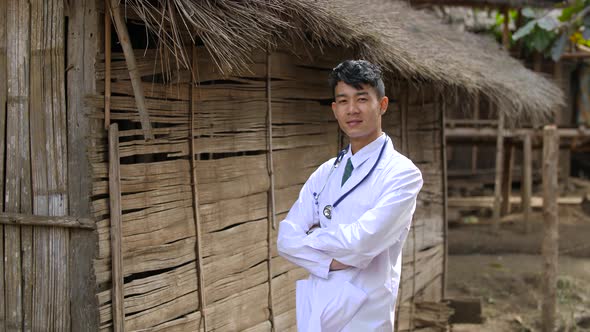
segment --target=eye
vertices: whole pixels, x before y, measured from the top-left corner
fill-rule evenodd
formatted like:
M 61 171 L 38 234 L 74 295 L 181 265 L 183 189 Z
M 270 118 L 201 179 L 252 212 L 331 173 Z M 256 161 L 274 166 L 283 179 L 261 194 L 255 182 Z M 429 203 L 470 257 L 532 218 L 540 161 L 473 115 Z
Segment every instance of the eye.
M 367 98 L 362 97 L 357 100 L 360 102 L 366 102 L 367 100 Z
M 344 99 L 341 99 L 336 102 L 340 104 L 344 104 L 348 101 Z

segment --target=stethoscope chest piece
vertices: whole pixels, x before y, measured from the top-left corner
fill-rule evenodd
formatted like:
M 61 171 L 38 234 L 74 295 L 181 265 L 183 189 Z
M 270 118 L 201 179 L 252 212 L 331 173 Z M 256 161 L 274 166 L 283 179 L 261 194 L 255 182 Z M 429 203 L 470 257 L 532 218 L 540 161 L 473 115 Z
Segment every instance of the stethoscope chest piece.
M 323 210 L 323 214 L 327 219 L 331 219 L 332 210 L 332 206 L 330 205 L 326 205 Z

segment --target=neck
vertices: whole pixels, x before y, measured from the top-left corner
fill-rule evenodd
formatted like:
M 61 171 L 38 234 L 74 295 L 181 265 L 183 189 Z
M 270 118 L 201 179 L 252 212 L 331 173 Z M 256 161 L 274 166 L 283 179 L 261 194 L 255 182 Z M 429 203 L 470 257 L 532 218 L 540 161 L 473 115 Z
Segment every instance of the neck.
M 351 152 L 353 155 L 360 150 L 381 136 L 382 132 L 381 129 L 380 129 L 371 135 L 355 138 L 350 138 L 351 150 Z

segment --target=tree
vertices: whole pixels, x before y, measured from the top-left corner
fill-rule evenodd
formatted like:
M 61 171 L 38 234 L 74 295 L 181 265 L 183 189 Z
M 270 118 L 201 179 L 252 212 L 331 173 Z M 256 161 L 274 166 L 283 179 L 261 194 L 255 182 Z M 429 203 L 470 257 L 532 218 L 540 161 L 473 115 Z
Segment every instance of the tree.
M 514 41 L 521 40 L 526 50 L 539 52 L 551 57 L 554 61 L 558 61 L 565 51 L 568 41 L 583 47 L 590 47 L 590 0 L 574 0 L 569 3 L 569 5 L 563 8 L 546 11 L 524 8 L 521 13 L 527 22 L 515 32 L 512 37 Z

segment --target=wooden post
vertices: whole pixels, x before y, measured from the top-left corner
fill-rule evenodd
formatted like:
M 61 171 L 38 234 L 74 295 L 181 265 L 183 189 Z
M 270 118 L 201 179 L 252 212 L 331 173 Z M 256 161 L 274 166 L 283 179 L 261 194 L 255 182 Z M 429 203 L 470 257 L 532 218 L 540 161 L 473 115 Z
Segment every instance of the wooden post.
M 503 46 L 506 51 L 510 50 L 510 35 L 509 26 L 510 21 L 509 10 L 509 6 L 508 8 L 507 6 L 503 8 L 504 21 L 503 26 L 503 31 L 502 38 Z
M 473 143 L 472 148 L 472 153 L 471 167 L 472 173 L 474 176 L 477 170 L 478 150 L 478 145 Z M 474 102 L 473 117 L 474 122 L 478 121 L 479 119 L 480 107 L 480 101 L 479 94 L 478 92 L 475 96 Z M 477 128 L 479 127 L 476 123 L 475 127 Z
M 444 244 L 443 263 L 442 286 L 442 294 L 441 298 L 446 298 L 446 292 L 448 272 L 448 181 L 447 177 L 448 173 L 447 158 L 446 124 L 446 107 L 444 98 L 439 93 L 437 96 L 437 104 L 440 109 L 441 144 L 442 144 L 441 151 L 442 175 L 442 182 L 443 204 L 443 240 Z
M 108 129 L 110 124 L 110 115 L 111 93 L 111 19 L 109 7 L 109 3 L 105 1 L 104 27 L 105 39 L 105 65 L 104 84 L 105 88 L 104 97 L 104 113 L 105 111 L 104 123 L 105 129 L 109 130 Z
M 504 120 L 505 116 L 502 111 L 498 111 L 498 122 L 497 135 L 496 146 L 495 179 L 494 197 L 493 214 L 493 228 L 496 232 L 499 228 L 501 214 L 502 182 L 502 171 L 504 152 L 503 153 L 504 145 Z
M 193 214 L 195 229 L 195 236 L 196 240 L 195 247 L 197 275 L 199 291 L 199 306 L 201 313 L 201 319 L 204 332 L 208 332 L 208 325 L 206 309 L 206 299 L 204 279 L 203 273 L 202 236 L 199 206 L 199 200 L 198 185 L 196 153 L 195 140 L 195 127 L 194 90 L 197 83 L 198 69 L 198 62 L 197 51 L 194 43 L 191 47 L 191 67 L 192 72 L 189 90 L 189 114 L 190 128 L 189 137 L 191 176 L 191 187 L 193 198 Z
M 534 52 L 533 59 L 534 57 L 533 66 L 533 70 L 536 72 L 541 72 L 542 70 L 543 63 L 542 54 L 538 52 Z
M 118 124 L 115 123 L 110 125 L 109 130 L 109 191 L 110 213 L 110 230 L 111 252 L 112 276 L 112 316 L 113 330 L 116 332 L 121 332 L 125 331 L 124 296 L 124 286 L 122 262 L 122 243 L 121 212 L 121 197 L 119 160 L 119 145 L 118 141 L 119 137 Z
M 557 277 L 558 251 L 558 206 L 557 202 L 558 192 L 558 173 L 559 151 L 559 136 L 555 125 L 549 125 L 544 127 L 543 146 L 543 211 L 544 220 L 542 249 L 543 261 L 543 284 L 542 289 L 546 290 L 543 298 L 542 311 L 542 331 L 550 332 L 554 331 L 556 320 L 556 297 Z
M 509 214 L 511 209 L 510 200 L 512 185 L 512 177 L 514 161 L 514 152 L 515 150 L 513 142 L 508 141 L 505 147 L 504 152 L 504 156 L 502 172 L 502 193 L 501 216 Z
M 525 228 L 525 233 L 530 233 L 532 227 L 531 220 L 531 214 L 532 210 L 531 207 L 532 185 L 532 140 L 531 135 L 528 134 L 523 137 L 523 161 L 522 170 L 521 193 L 521 203 L 523 212 Z
M 273 232 L 276 228 L 276 215 L 275 192 L 274 164 L 273 157 L 272 105 L 271 84 L 272 86 L 271 71 L 271 57 L 270 48 L 268 48 L 266 56 L 266 86 L 267 108 L 267 167 L 270 180 L 270 186 L 268 191 L 267 210 L 268 219 L 267 232 L 267 242 L 268 254 L 267 268 L 269 283 L 269 289 L 268 300 L 271 328 L 271 332 L 276 330 L 275 314 L 274 309 L 273 289 L 272 248 L 272 243 Z
M 149 116 L 145 102 L 145 97 L 141 77 L 138 70 L 132 45 L 131 45 L 129 33 L 120 9 L 119 0 L 110 0 L 111 12 L 111 16 L 115 25 L 116 30 L 126 61 L 129 72 L 135 98 L 140 118 L 140 120 L 144 136 L 146 140 L 150 140 L 154 138 L 151 127 Z
M 69 215 L 80 217 L 91 217 L 91 195 L 92 179 L 88 151 L 97 141 L 89 138 L 92 132 L 99 132 L 104 127 L 103 121 L 89 118 L 88 114 L 96 110 L 83 104 L 86 95 L 96 94 L 96 76 L 95 65 L 96 55 L 102 47 L 102 30 L 98 9 L 98 0 L 69 1 L 67 8 L 69 9 L 67 24 L 67 69 L 66 73 L 67 113 L 68 160 L 67 169 Z M 71 331 L 99 331 L 99 308 L 95 290 L 96 286 L 92 261 L 97 246 L 98 234 L 82 230 L 70 230 L 69 252 L 74 253 L 70 255 L 70 265 L 77 267 L 69 270 L 70 288 L 77 291 L 70 292 Z

